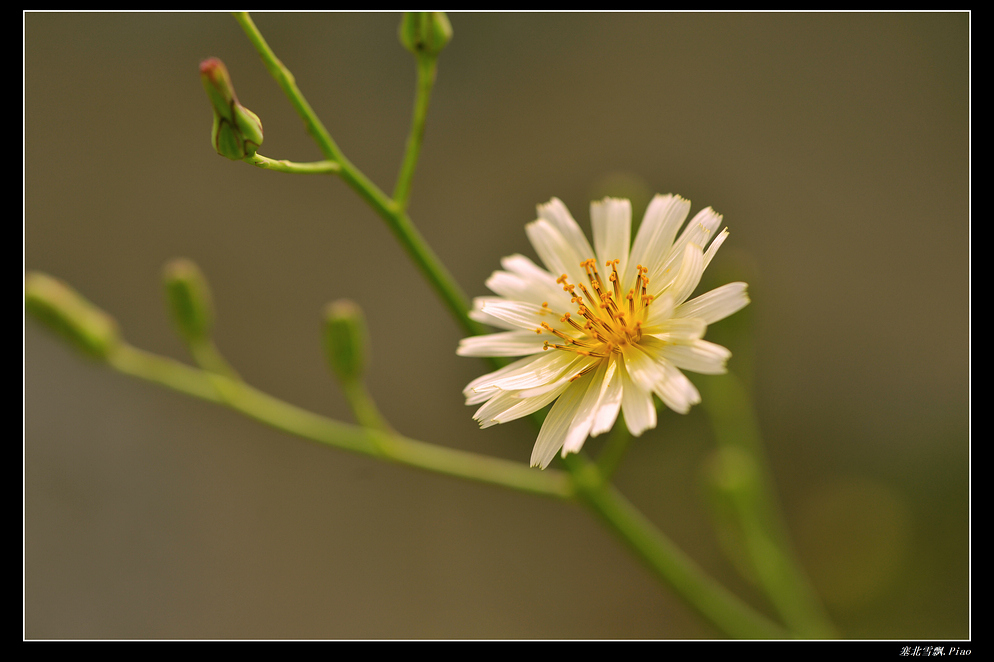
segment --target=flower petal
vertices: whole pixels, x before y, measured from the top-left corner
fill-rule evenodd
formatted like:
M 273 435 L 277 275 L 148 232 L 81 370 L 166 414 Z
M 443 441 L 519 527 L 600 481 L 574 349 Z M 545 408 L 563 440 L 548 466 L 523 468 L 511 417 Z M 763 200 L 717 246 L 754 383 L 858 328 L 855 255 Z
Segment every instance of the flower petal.
M 508 271 L 495 271 L 486 282 L 486 286 L 492 291 L 501 296 L 508 299 L 533 303 L 540 305 L 545 302 L 556 308 L 565 309 L 569 302 L 569 297 L 555 281 L 555 277 L 539 267 L 523 256 L 517 255 L 504 258 L 502 263 Z
M 464 338 L 460 342 L 457 351 L 457 355 L 462 356 L 494 357 L 499 356 L 523 356 L 537 353 L 543 350 L 545 339 L 533 331 L 508 331 L 506 332 Z
M 503 391 L 497 390 L 495 395 L 483 404 L 476 412 L 472 418 L 480 423 L 481 428 L 496 424 L 493 417 L 519 403 L 521 399 L 515 398 L 515 391 Z
M 642 389 L 630 378 L 624 362 L 618 361 L 618 368 L 622 386 L 622 400 L 621 404 L 625 422 L 631 434 L 636 437 L 641 435 L 645 430 L 655 428 L 657 422 L 655 406 L 652 397 L 651 391 Z
M 650 346 L 649 341 L 653 340 L 653 354 L 657 353 L 655 349 L 663 344 L 650 338 L 644 338 L 638 346 L 628 346 L 623 351 L 625 367 L 633 382 L 644 391 L 650 392 L 654 390 L 658 384 L 666 379 L 666 374 L 663 364 L 647 352 L 644 348 Z
M 475 413 L 474 419 L 480 422 L 481 428 L 486 428 L 494 425 L 508 422 L 528 415 L 544 407 L 561 395 L 564 390 L 571 385 L 568 381 L 564 381 L 558 387 L 540 395 L 532 397 L 520 397 L 520 391 L 501 391 L 499 395 L 488 402 Z
M 620 360 L 612 358 L 605 373 L 601 386 L 600 398 L 589 436 L 597 436 L 608 431 L 613 427 L 620 409 L 622 401 L 623 391 L 619 365 Z
M 649 272 L 650 282 L 656 281 L 656 287 L 664 285 L 667 281 L 667 275 L 671 276 L 678 271 L 685 255 L 685 247 L 690 244 L 695 244 L 703 249 L 711 239 L 714 231 L 721 223 L 722 217 L 709 207 L 699 212 L 688 224 L 678 239 L 674 242 L 667 255 Z
M 475 379 L 462 392 L 467 398 L 467 405 L 483 402 L 495 396 L 501 391 L 519 390 L 543 385 L 554 382 L 574 364 L 581 365 L 581 369 L 588 365 L 590 359 L 565 352 L 551 351 L 542 354 L 523 358 L 493 372 Z
M 690 208 L 690 202 L 678 196 L 670 195 L 656 195 L 649 204 L 633 244 L 624 278 L 625 285 L 629 287 L 635 282 L 637 265 L 641 265 L 650 269 L 650 278 L 654 278 L 653 267 L 660 266 L 663 259 L 669 254 L 674 237 L 688 215 Z
M 574 248 L 552 224 L 546 220 L 540 219 L 526 225 L 526 232 L 536 252 L 547 268 L 558 277 L 566 273 L 569 283 L 576 285 L 585 281 L 585 272 L 580 265 L 586 258 L 579 255 Z
M 539 218 L 549 221 L 567 241 L 583 261 L 595 255 L 586 237 L 562 201 L 554 197 L 547 204 L 537 206 Z
M 651 334 L 663 323 L 671 318 L 676 304 L 671 294 L 665 292 L 654 298 L 649 305 L 647 317 L 643 326 L 644 332 Z
M 605 200 L 591 203 L 591 224 L 598 263 L 598 267 L 604 267 L 609 260 L 619 260 L 617 268 L 619 274 L 624 275 L 627 267 L 630 245 L 631 221 L 631 202 L 625 199 L 603 198 Z
M 673 314 L 676 317 L 696 317 L 704 320 L 708 325 L 725 318 L 745 307 L 750 301 L 746 291 L 748 285 L 743 282 L 735 282 L 724 285 L 684 303 L 677 307 Z
M 674 244 L 673 248 L 678 251 L 682 250 L 687 244 L 692 243 L 702 247 L 707 246 L 722 221 L 722 215 L 716 212 L 709 206 L 697 213 L 691 220 Z
M 478 404 L 495 396 L 499 391 L 492 385 L 495 381 L 505 376 L 513 374 L 517 371 L 525 369 L 542 356 L 528 356 L 490 373 L 480 376 L 469 383 L 463 390 L 463 394 L 467 399 L 466 405 Z
M 570 387 L 566 388 L 552 407 L 540 431 L 531 455 L 530 466 L 546 468 L 563 444 L 576 415 L 591 378 L 589 374 L 573 382 Z
M 723 374 L 727 372 L 726 364 L 732 353 L 727 348 L 704 340 L 699 339 L 687 344 L 676 344 L 666 346 L 660 353 L 677 368 L 704 374 Z
M 684 247 L 683 256 L 679 269 L 674 276 L 666 291 L 672 296 L 675 302 L 683 303 L 697 287 L 703 274 L 703 254 L 700 246 L 692 243 Z
M 621 403 L 622 390 L 620 377 L 617 373 L 617 361 L 613 359 L 607 361 L 602 361 L 594 373 L 562 448 L 562 454 L 579 452 L 588 435 L 595 436 L 610 429 L 615 422 Z
M 652 329 L 651 337 L 662 342 L 666 345 L 673 344 L 689 344 L 703 337 L 708 326 L 699 318 L 671 318 L 666 320 Z M 648 348 L 649 340 L 640 344 Z
M 583 369 L 590 361 L 589 357 L 582 357 L 572 353 L 557 351 L 550 351 L 543 354 L 535 361 L 521 370 L 504 375 L 487 384 L 482 384 L 481 388 L 489 387 L 504 390 L 521 390 L 545 386 L 557 381 L 568 373 L 575 374 L 574 368 Z
M 518 254 L 514 254 L 501 259 L 501 265 L 508 271 L 529 280 L 547 280 L 555 286 L 555 278 L 552 274 L 538 266 L 530 259 L 525 256 Z
M 700 402 L 700 397 L 696 388 L 678 369 L 665 358 L 664 351 L 667 346 L 655 339 L 644 339 L 639 348 L 628 348 L 624 353 L 625 363 L 633 382 L 644 390 L 654 392 L 671 409 L 680 413 L 687 413 L 692 405 Z
M 591 368 L 600 362 L 600 358 L 579 356 L 572 361 L 568 368 L 561 373 L 557 379 L 550 381 L 546 383 L 519 390 L 518 397 L 527 398 L 539 396 L 544 394 L 552 390 L 558 389 L 564 384 L 575 380 Z
M 726 228 L 711 242 L 704 254 L 704 268 L 707 268 L 717 251 L 727 238 L 730 232 Z
M 688 413 L 691 406 L 700 402 L 701 398 L 696 388 L 684 374 L 666 360 L 659 364 L 665 374 L 665 378 L 657 383 L 653 391 L 670 409 L 682 414 Z
M 508 323 L 488 313 L 483 312 L 483 308 L 487 302 L 503 301 L 503 299 L 496 297 L 476 297 L 473 301 L 473 308 L 467 315 L 475 321 L 491 326 L 512 330 L 519 329 L 519 327 Z
M 562 456 L 571 453 L 575 453 L 580 450 L 589 434 L 597 413 L 602 393 L 603 380 L 609 362 L 602 361 L 593 374 L 585 391 L 584 396 L 578 408 L 573 421 L 565 437 L 562 448 Z
M 541 328 L 543 322 L 557 329 L 566 330 L 570 328 L 564 323 L 560 321 L 561 314 L 537 304 L 518 301 L 512 301 L 500 298 L 485 298 L 481 297 L 475 300 L 480 302 L 479 311 L 503 322 L 502 326 L 514 329 L 534 331 Z

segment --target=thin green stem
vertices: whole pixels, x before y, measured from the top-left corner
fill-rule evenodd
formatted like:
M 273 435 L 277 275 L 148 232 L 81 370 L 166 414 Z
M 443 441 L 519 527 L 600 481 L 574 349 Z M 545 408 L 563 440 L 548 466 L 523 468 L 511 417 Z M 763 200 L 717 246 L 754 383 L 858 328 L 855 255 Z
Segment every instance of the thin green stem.
M 237 372 L 226 359 L 222 356 L 211 338 L 194 340 L 188 344 L 188 348 L 195 362 L 206 371 L 224 376 L 231 379 L 237 380 L 241 379 Z
M 668 585 L 704 618 L 732 637 L 755 639 L 781 639 L 788 636 L 784 630 L 735 596 L 707 575 L 601 475 L 597 466 L 581 455 L 575 454 L 564 458 L 581 501 L 606 523 L 664 583 Z
M 469 318 L 470 303 L 464 292 L 418 231 L 406 213 L 401 210 L 358 171 L 347 170 L 345 166 L 351 167 L 351 164 L 343 164 L 342 176 L 373 208 L 387 224 L 390 230 L 465 332 L 470 335 L 481 335 L 489 332 L 485 326 Z
M 363 381 L 356 379 L 341 382 L 343 392 L 357 421 L 361 426 L 390 433 L 395 432 L 383 416 L 370 395 Z
M 275 55 L 257 28 L 247 12 L 236 12 L 232 14 L 240 25 L 250 41 L 260 55 L 266 68 L 284 91 L 293 106 L 304 122 L 306 130 L 315 140 L 327 160 L 340 161 L 341 153 L 331 136 L 298 89 L 293 75 Z
M 345 424 L 302 409 L 257 390 L 243 382 L 188 366 L 170 359 L 123 344 L 115 349 L 107 359 L 111 367 L 125 374 L 147 380 L 200 399 L 227 406 L 253 419 L 290 434 L 322 444 L 438 473 L 554 498 L 569 499 L 573 494 L 568 477 L 559 471 L 536 472 L 518 463 L 439 446 L 376 430 Z
M 234 15 L 270 72 L 302 119 L 307 129 L 327 159 L 337 162 L 340 166 L 339 176 L 364 199 L 386 223 L 396 238 L 466 332 L 473 336 L 487 333 L 486 327 L 468 318 L 469 302 L 465 294 L 414 226 L 402 207 L 384 193 L 344 156 L 297 87 L 293 75 L 275 55 L 247 13 L 239 12 Z
M 314 162 L 306 162 L 302 163 L 285 160 L 276 160 L 257 154 L 243 159 L 247 163 L 265 169 L 294 174 L 340 174 L 341 167 L 338 162 L 329 160 Z
M 417 56 L 417 69 L 418 79 L 411 127 L 407 142 L 405 155 L 394 191 L 393 199 L 402 210 L 406 210 L 408 203 L 414 173 L 417 163 L 424 134 L 427 113 L 431 92 L 435 81 L 437 69 L 437 57 L 433 55 L 422 54 Z
M 748 638 L 783 638 L 785 633 L 711 579 L 605 480 L 594 464 L 576 454 L 567 457 L 568 476 L 556 470 L 536 471 L 516 463 L 409 439 L 396 434 L 344 424 L 302 409 L 261 392 L 243 382 L 188 366 L 122 343 L 108 357 L 109 364 L 122 373 L 156 383 L 197 398 L 226 406 L 274 428 L 314 442 L 438 473 L 564 500 L 577 498 L 605 521 L 663 581 L 704 617 L 730 636 Z
M 631 435 L 626 425 L 618 421 L 608 436 L 606 443 L 597 459 L 598 468 L 605 480 L 609 479 L 617 469 L 624 456 L 631 439 Z
M 703 405 L 712 423 L 719 446 L 750 458 L 744 471 L 754 475 L 743 477 L 752 488 L 731 490 L 729 494 L 741 534 L 741 545 L 753 574 L 783 620 L 794 633 L 803 638 L 833 638 L 837 635 L 793 550 L 774 491 L 771 472 L 766 462 L 764 447 L 755 413 L 745 387 L 735 374 L 730 373 L 717 378 L 700 380 Z
M 190 396 L 218 404 L 225 404 L 204 371 L 180 363 L 170 358 L 149 353 L 126 344 L 121 344 L 112 351 L 107 359 L 110 366 L 121 373 L 146 380 Z

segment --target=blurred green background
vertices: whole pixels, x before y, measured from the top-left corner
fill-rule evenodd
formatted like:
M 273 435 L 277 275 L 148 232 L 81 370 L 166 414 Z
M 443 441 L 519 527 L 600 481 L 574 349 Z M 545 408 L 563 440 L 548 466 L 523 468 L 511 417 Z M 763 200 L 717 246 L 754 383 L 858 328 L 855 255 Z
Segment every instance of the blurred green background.
M 709 270 L 707 286 L 747 279 L 754 304 L 708 333 L 736 351 L 729 366 L 751 382 L 783 505 L 800 557 L 844 636 L 854 638 L 965 638 L 969 636 L 969 18 L 968 14 L 452 14 L 454 38 L 442 55 L 410 215 L 470 295 L 486 295 L 483 283 L 505 254 L 532 252 L 523 232 L 536 204 L 558 195 L 587 229 L 589 200 L 608 194 L 633 195 L 640 214 L 651 192 L 675 192 L 724 214 L 732 235 Z M 701 638 L 721 636 L 680 603 L 586 513 L 568 505 L 392 466 L 312 445 L 254 424 L 228 411 L 120 375 L 78 357 L 30 320 L 25 324 L 24 631 L 27 638 Z M 159 278 L 164 261 L 182 255 L 197 261 L 214 287 L 220 348 L 252 384 L 292 402 L 347 421 L 351 416 L 322 359 L 318 319 L 326 301 L 349 296 L 365 309 L 373 339 L 368 384 L 392 424 L 411 437 L 527 462 L 536 432 L 526 420 L 480 432 L 460 391 L 485 365 L 454 354 L 461 333 L 376 216 L 337 178 L 275 174 L 222 159 L 210 147 L 211 114 L 196 68 L 209 55 L 225 60 L 241 101 L 263 118 L 266 156 L 305 161 L 321 157 L 233 19 L 224 14 L 28 14 L 25 18 L 25 267 L 61 277 L 118 319 L 127 339 L 140 347 L 187 360 L 164 309 Z M 414 88 L 414 59 L 397 43 L 397 14 L 258 14 L 255 21 L 349 158 L 389 192 L 403 152 Z M 706 570 L 763 611 L 770 608 L 724 557 L 710 523 L 700 475 L 715 442 L 700 408 L 685 416 L 662 412 L 659 427 L 634 442 L 616 480 L 621 489 Z

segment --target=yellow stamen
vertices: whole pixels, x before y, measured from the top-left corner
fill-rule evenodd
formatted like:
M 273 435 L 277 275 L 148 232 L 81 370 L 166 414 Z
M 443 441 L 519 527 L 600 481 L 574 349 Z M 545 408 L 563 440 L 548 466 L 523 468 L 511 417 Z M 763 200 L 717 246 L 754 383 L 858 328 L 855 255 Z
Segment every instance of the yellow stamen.
M 647 309 L 653 297 L 647 293 L 648 269 L 640 264 L 636 268 L 637 276 L 633 287 L 624 298 L 628 301 L 626 307 L 622 302 L 621 276 L 618 271 L 619 259 L 609 260 L 604 264 L 612 270 L 608 277 L 611 287 L 607 288 L 597 269 L 595 259 L 586 259 L 579 264 L 587 274 L 590 289 L 583 283 L 571 284 L 566 274 L 560 275 L 555 281 L 569 294 L 571 303 L 578 307 L 575 315 L 565 311 L 558 320 L 569 328 L 556 329 L 544 322 L 536 333 L 548 332 L 560 339 L 560 343 L 545 342 L 543 349 L 559 349 L 587 357 L 606 358 L 615 352 L 621 352 L 624 346 L 637 344 L 642 336 L 642 325 L 647 316 Z M 547 302 L 543 302 L 539 313 L 553 314 Z M 571 378 L 575 379 L 594 368 L 590 367 Z

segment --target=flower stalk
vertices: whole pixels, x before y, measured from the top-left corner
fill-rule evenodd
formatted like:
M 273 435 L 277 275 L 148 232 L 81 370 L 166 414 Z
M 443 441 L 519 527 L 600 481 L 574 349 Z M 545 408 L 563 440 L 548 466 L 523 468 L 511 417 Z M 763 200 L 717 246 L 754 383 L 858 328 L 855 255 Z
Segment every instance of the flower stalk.
M 404 14 L 399 31 L 400 42 L 415 55 L 417 66 L 417 81 L 412 123 L 402 164 L 394 190 L 393 199 L 402 210 L 407 208 L 414 173 L 417 163 L 423 138 L 431 92 L 436 78 L 438 55 L 452 37 L 452 29 L 445 14 L 440 12 L 416 12 Z
M 580 500 L 642 560 L 662 582 L 667 585 L 691 607 L 720 630 L 733 638 L 754 639 L 782 639 L 791 637 L 789 633 L 749 606 L 707 575 L 612 485 L 606 481 L 595 465 L 581 455 L 567 455 L 564 460 Z
M 218 350 L 213 338 L 214 311 L 211 292 L 206 279 L 198 266 L 189 260 L 180 258 L 167 263 L 163 271 L 163 282 L 167 306 L 177 331 L 186 344 L 192 356 L 198 365 L 209 372 L 237 379 L 239 375 Z
M 464 292 L 418 231 L 404 210 L 404 206 L 384 193 L 344 156 L 299 89 L 292 74 L 276 56 L 263 37 L 247 12 L 238 12 L 233 15 L 259 54 L 264 64 L 290 101 L 327 160 L 336 162 L 339 166 L 337 173 L 383 220 L 454 317 L 467 332 L 475 334 L 484 333 L 486 328 L 468 317 L 469 303 Z M 417 157 L 416 153 L 411 157 L 410 178 Z
M 339 300 L 328 304 L 324 312 L 323 342 L 329 369 L 338 381 L 358 423 L 364 427 L 389 432 L 393 430 L 381 413 L 369 393 L 364 381 L 365 366 L 368 359 L 368 336 L 364 316 L 358 305 L 348 300 Z
M 663 580 L 700 613 L 722 631 L 734 637 L 761 639 L 778 639 L 788 636 L 786 632 L 713 581 L 603 478 L 597 467 L 580 456 L 570 455 L 566 463 L 568 474 L 552 469 L 539 472 L 518 463 L 484 456 L 411 439 L 372 427 L 351 426 L 302 409 L 257 390 L 241 381 L 189 367 L 174 360 L 144 351 L 122 342 L 108 357 L 108 365 L 125 374 L 150 381 L 197 398 L 223 405 L 276 429 L 313 442 L 436 473 L 564 500 L 579 500 L 602 520 Z
M 338 162 L 329 160 L 303 163 L 272 159 L 256 153 L 255 155 L 242 159 L 247 163 L 265 169 L 292 174 L 338 174 L 342 169 Z
M 773 479 L 766 462 L 760 430 L 750 398 L 741 380 L 732 372 L 719 379 L 703 379 L 701 388 L 705 396 L 703 405 L 711 422 L 719 448 L 709 464 L 707 476 L 712 492 L 719 501 L 717 512 L 726 514 L 737 553 L 749 569 L 748 575 L 760 586 L 786 625 L 800 637 L 822 639 L 838 636 L 807 577 L 796 557 L 773 488 Z
M 501 486 L 542 496 L 566 499 L 573 494 L 568 477 L 561 472 L 535 472 L 518 463 L 444 447 L 369 428 L 351 425 L 330 419 L 295 406 L 258 390 L 241 381 L 187 366 L 172 359 L 144 351 L 122 342 L 108 357 L 109 366 L 122 373 L 156 383 L 187 395 L 228 407 L 273 428 L 316 443 L 454 477 Z

